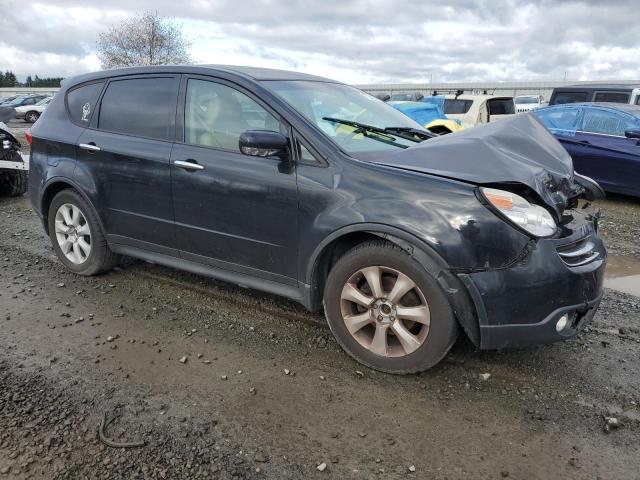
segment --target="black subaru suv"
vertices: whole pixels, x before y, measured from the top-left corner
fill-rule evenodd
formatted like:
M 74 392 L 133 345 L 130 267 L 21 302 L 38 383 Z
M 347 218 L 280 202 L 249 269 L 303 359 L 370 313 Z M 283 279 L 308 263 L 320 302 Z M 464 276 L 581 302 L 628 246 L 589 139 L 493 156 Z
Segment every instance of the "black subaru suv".
M 259 68 L 213 66 L 136 67 L 88 74 L 67 80 L 33 129 L 30 169 L 30 198 L 62 264 L 79 275 L 94 275 L 112 268 L 119 254 L 131 256 L 292 298 L 313 311 L 324 309 L 329 326 L 344 349 L 362 363 L 385 372 L 408 373 L 424 370 L 441 361 L 462 330 L 478 348 L 489 349 L 553 342 L 574 336 L 593 316 L 601 298 L 606 252 L 597 231 L 598 211 L 592 207 L 578 208 L 578 198 L 599 195 L 598 185 L 575 173 L 568 153 L 534 117 L 527 115 L 437 138 L 393 108 L 353 87 L 315 76 Z

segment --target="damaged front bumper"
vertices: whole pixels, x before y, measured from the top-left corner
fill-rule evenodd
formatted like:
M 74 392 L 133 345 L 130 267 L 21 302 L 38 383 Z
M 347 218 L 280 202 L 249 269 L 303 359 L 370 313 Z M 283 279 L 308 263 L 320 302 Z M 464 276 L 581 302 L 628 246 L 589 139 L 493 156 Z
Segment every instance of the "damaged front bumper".
M 465 285 L 474 304 L 480 331 L 480 349 L 494 349 L 550 343 L 573 337 L 592 320 L 602 297 L 604 272 L 606 264 L 607 253 L 597 229 L 599 210 L 590 207 L 571 211 L 573 219 L 563 226 L 564 233 L 562 238 L 539 239 L 533 243 L 529 252 L 517 265 L 508 268 L 457 274 Z

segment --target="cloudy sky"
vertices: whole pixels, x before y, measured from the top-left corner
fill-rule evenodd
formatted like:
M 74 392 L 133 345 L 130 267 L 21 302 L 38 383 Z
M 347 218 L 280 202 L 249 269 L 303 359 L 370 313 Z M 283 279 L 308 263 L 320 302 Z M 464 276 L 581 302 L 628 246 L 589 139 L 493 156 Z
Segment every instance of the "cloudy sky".
M 542 80 L 567 78 L 573 80 L 640 79 L 640 30 L 636 0 L 603 1 L 589 0 L 438 0 L 397 1 L 351 0 L 58 0 L 18 2 L 14 0 L 0 0 L 0 70 L 13 70 L 21 79 L 29 74 L 43 76 L 65 76 L 101 68 L 94 51 L 98 34 L 110 25 L 148 9 L 157 10 L 161 15 L 175 17 L 192 43 L 190 52 L 195 62 L 261 66 L 290 69 L 321 75 L 352 83 L 453 81 Z

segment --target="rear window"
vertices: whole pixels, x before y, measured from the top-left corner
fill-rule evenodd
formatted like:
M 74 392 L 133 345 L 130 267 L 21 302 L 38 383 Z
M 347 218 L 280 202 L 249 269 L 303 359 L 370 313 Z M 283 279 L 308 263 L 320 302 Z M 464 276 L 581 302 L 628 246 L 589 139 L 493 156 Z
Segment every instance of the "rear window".
M 557 92 L 553 97 L 551 104 L 558 104 L 577 103 L 586 102 L 588 99 L 588 92 Z
M 98 82 L 81 86 L 70 90 L 67 94 L 67 104 L 68 112 L 73 122 L 80 125 L 88 126 L 99 96 L 105 82 Z
M 602 102 L 621 103 L 625 103 L 625 104 L 629 102 L 630 94 L 622 92 L 597 92 L 594 99 L 595 102 Z
M 173 138 L 171 133 L 176 106 L 175 80 L 171 78 L 144 78 L 113 81 L 109 84 L 101 102 L 98 125 L 98 129 L 124 134 L 166 140 Z
M 468 112 L 473 102 L 472 100 L 454 99 L 445 99 L 444 106 L 444 110 L 445 114 L 464 114 Z
M 488 109 L 490 115 L 500 115 L 515 114 L 515 107 L 513 99 L 494 99 L 488 100 Z

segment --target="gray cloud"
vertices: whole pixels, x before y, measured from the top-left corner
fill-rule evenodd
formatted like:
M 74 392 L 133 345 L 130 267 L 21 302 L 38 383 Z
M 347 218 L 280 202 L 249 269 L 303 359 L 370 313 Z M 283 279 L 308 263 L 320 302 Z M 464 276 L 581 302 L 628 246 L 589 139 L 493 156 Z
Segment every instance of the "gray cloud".
M 30 3 L 15 11 L 5 10 L 0 21 L 0 69 L 10 68 L 19 73 L 57 74 L 53 71 L 32 71 L 39 55 L 51 57 L 42 68 L 60 69 L 64 75 L 82 71 L 94 50 L 98 32 L 117 19 L 149 9 L 174 17 L 189 24 L 207 22 L 216 35 L 209 38 L 192 38 L 195 47 L 200 42 L 223 42 L 235 50 L 241 58 L 269 60 L 293 69 L 305 70 L 311 64 L 325 64 L 332 69 L 351 73 L 350 78 L 360 77 L 365 81 L 426 81 L 431 75 L 435 81 L 492 80 L 521 80 L 562 78 L 566 71 L 569 78 L 607 79 L 640 77 L 635 61 L 639 52 L 640 24 L 635 20 L 636 1 L 622 0 L 616 3 L 592 0 L 555 1 L 547 0 L 450 0 L 446 2 L 419 0 L 400 2 L 366 0 L 284 1 L 201 0 L 169 1 L 138 0 L 133 7 L 130 0 L 53 0 L 44 4 Z M 205 60 L 211 63 L 219 62 L 213 47 Z

